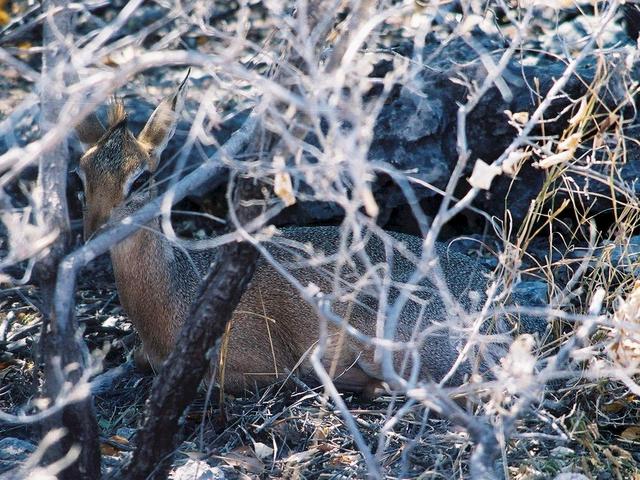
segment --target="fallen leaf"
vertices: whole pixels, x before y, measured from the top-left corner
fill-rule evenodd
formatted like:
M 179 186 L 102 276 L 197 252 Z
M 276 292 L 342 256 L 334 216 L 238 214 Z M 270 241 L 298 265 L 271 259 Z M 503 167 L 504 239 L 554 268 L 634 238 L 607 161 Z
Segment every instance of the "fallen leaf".
M 588 104 L 586 98 L 582 97 L 578 110 L 574 116 L 568 122 L 570 126 L 574 126 L 578 124 L 586 117 Z
M 283 170 L 276 173 L 274 179 L 274 192 L 283 202 L 286 206 L 290 206 L 296 203 L 296 199 L 293 190 L 291 178 L 288 172 Z M 281 155 L 276 155 L 273 160 L 275 166 L 278 168 L 284 169 L 285 165 L 284 159 Z
M 617 413 L 621 411 L 626 407 L 629 405 L 626 402 L 618 401 L 617 400 L 610 403 L 601 406 L 601 410 L 606 413 Z
M 474 187 L 488 191 L 494 178 L 502 173 L 502 168 L 500 167 L 488 164 L 479 158 L 475 163 L 472 175 L 468 178 L 468 182 Z
M 512 118 L 517 122 L 523 125 L 527 123 L 529 119 L 529 113 L 525 111 L 521 112 L 517 112 L 512 114 Z
M 525 152 L 517 150 L 510 153 L 503 163 L 502 168 L 503 172 L 509 175 L 515 175 L 519 167 L 520 163 L 526 159 L 530 156 L 530 152 Z
M 101 443 L 100 446 L 100 451 L 102 455 L 109 456 L 119 456 L 120 454 L 120 450 L 114 446 L 110 444 L 106 443 Z
M 560 143 L 558 145 L 558 152 L 561 152 L 569 150 L 574 152 L 578 146 L 582 137 L 581 133 L 574 133 L 566 138 Z
M 325 453 L 329 452 L 336 449 L 337 447 L 333 445 L 326 443 L 321 443 L 317 445 L 317 448 L 320 452 Z
M 109 437 L 110 443 L 104 442 L 100 444 L 100 450 L 103 455 L 112 456 L 118 456 L 122 450 L 118 446 L 118 444 L 124 446 L 129 444 L 129 441 L 125 438 L 118 435 L 114 435 Z
M 254 448 L 255 454 L 258 459 L 263 459 L 272 457 L 273 453 L 274 453 L 274 449 L 261 442 L 254 442 Z
M 341 454 L 332 456 L 329 463 L 335 466 L 342 465 L 353 465 L 358 463 L 360 459 L 359 455 L 355 454 Z
M 536 163 L 533 165 L 539 168 L 546 169 L 559 164 L 564 163 L 572 159 L 574 153 L 571 149 L 566 151 L 562 152 L 551 155 Z
M 630 426 L 632 427 L 628 427 L 619 435 L 624 439 L 630 441 L 636 441 L 640 440 L 640 426 Z
M 231 466 L 242 469 L 250 473 L 257 474 L 263 473 L 265 467 L 263 462 L 258 458 L 256 456 L 253 450 L 247 446 L 241 446 L 226 454 L 219 457 L 221 459 Z
M 113 435 L 108 439 L 119 444 L 126 445 L 130 444 L 127 438 L 117 435 Z
M 302 452 L 296 453 L 291 455 L 285 459 L 285 463 L 302 463 L 307 461 L 311 459 L 318 452 L 318 448 L 312 448 Z

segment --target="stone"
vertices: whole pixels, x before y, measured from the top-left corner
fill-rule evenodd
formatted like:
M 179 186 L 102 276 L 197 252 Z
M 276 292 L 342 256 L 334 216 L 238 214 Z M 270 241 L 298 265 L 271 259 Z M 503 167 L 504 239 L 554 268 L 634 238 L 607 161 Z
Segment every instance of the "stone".
M 210 466 L 207 462 L 200 460 L 189 459 L 186 463 L 176 468 L 170 473 L 169 478 L 173 480 L 224 480 L 226 477 L 224 472 L 221 468 Z
M 36 446 L 31 443 L 24 440 L 12 437 L 7 437 L 0 440 L 0 474 L 23 464 L 32 453 L 36 450 Z

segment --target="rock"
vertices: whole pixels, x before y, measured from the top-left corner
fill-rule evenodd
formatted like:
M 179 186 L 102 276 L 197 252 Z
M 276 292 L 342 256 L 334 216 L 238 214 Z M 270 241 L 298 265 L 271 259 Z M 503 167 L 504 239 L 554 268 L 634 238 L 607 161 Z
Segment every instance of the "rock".
M 224 471 L 218 467 L 212 467 L 205 461 L 189 459 L 185 464 L 174 469 L 169 478 L 173 480 L 224 480 L 226 478 Z
M 498 260 L 491 250 L 495 252 L 499 250 L 500 241 L 496 238 L 478 234 L 471 234 L 462 236 L 446 242 L 446 247 L 448 251 L 454 251 L 472 258 L 486 268 L 491 271 L 497 266 Z
M 609 264 L 616 269 L 621 269 L 628 272 L 632 271 L 635 268 L 637 268 L 637 264 L 640 259 L 640 234 L 629 238 L 628 244 L 622 245 L 616 245 L 610 242 L 604 243 L 600 251 L 602 260 Z
M 117 435 L 129 440 L 134 436 L 137 431 L 137 430 L 133 428 L 123 427 L 122 427 L 117 429 L 116 434 Z
M 588 477 L 582 474 L 578 473 L 560 473 L 554 477 L 554 480 L 588 480 Z
M 0 473 L 5 472 L 24 463 L 31 453 L 32 453 L 36 450 L 36 446 L 27 441 L 12 437 L 7 437 L 0 440 Z
M 548 306 L 548 286 L 547 282 L 540 280 L 531 280 L 527 279 L 522 281 L 516 285 L 513 289 L 514 296 L 518 299 L 516 302 L 522 306 L 528 305 L 529 306 Z
M 553 448 L 550 453 L 552 457 L 556 457 L 573 458 L 575 455 L 575 450 L 572 449 L 564 446 L 560 446 Z
M 102 455 L 101 460 L 101 472 L 103 478 L 111 478 L 115 473 L 120 471 L 131 459 L 133 452 L 120 452 L 120 454 L 116 456 L 108 455 Z
M 474 53 L 462 39 L 451 41 L 434 59 L 429 55 L 441 45 L 432 38 L 426 45 L 423 57 L 430 58 L 429 67 L 417 74 L 411 85 L 396 86 L 389 95 L 376 120 L 369 156 L 370 161 L 388 165 L 395 173 L 410 172 L 411 177 L 440 189 L 445 187 L 459 158 L 456 145 L 457 127 L 457 106 L 466 100 L 469 91 L 450 79 L 461 75 L 480 84 L 486 76 L 484 68 L 474 61 Z M 501 155 L 515 137 L 516 131 L 507 121 L 506 111 L 532 113 L 539 101 L 530 94 L 530 86 L 539 82 L 541 92 L 547 92 L 566 69 L 563 63 L 539 59 L 536 64 L 522 65 L 512 60 L 502 76 L 512 95 L 506 99 L 495 87 L 488 90 L 467 118 L 467 142 L 472 155 L 454 193 L 462 197 L 471 187 L 466 180 L 477 158 L 489 163 Z M 527 215 L 532 200 L 537 197 L 548 172 L 532 166 L 530 160 L 525 162 L 517 176 L 498 175 L 489 191 L 482 191 L 473 202 L 475 206 L 500 219 L 505 217 L 505 205 L 516 229 Z M 572 113 L 570 100 L 582 97 L 586 92 L 586 85 L 594 75 L 594 67 L 586 61 L 568 81 L 563 89 L 566 95 L 553 102 L 545 114 L 545 118 L 555 120 L 546 122 L 544 135 L 560 137 Z M 395 227 L 408 232 L 415 222 L 410 209 L 404 208 L 408 201 L 393 180 L 385 174 L 380 174 L 371 187 L 381 210 L 379 222 L 382 226 L 392 219 Z M 297 224 L 340 220 L 343 211 L 326 204 L 303 203 L 286 210 L 280 219 Z M 570 173 L 570 177 L 589 203 L 594 202 L 591 213 L 607 212 L 611 207 L 610 186 L 579 173 Z M 620 182 L 630 185 L 640 174 L 640 148 L 629 142 L 626 161 L 615 167 Z M 411 186 L 424 211 L 430 214 L 437 208 L 440 196 L 433 190 L 413 182 Z M 595 156 L 589 166 L 604 178 L 610 178 L 609 163 L 592 150 L 588 142 L 577 151 L 587 162 L 590 155 Z M 484 35 L 473 39 L 479 42 L 489 51 L 503 48 L 502 44 Z M 381 79 L 393 66 L 393 62 L 386 60 L 374 68 L 374 75 Z M 611 85 L 627 74 L 634 78 L 637 72 L 624 69 L 612 76 Z M 612 93 L 604 95 L 603 100 L 608 106 L 618 105 L 621 101 Z M 561 189 L 554 201 L 561 201 L 569 196 Z M 370 93 L 371 98 L 378 94 L 375 90 Z M 534 129 L 533 135 L 543 133 Z

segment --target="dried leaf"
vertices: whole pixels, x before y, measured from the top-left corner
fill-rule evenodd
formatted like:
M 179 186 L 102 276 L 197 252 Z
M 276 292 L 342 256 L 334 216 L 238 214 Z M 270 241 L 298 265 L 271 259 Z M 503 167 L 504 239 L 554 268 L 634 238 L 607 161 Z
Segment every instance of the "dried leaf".
M 640 439 L 640 426 L 630 426 L 625 429 L 620 435 L 623 439 L 630 441 L 639 441 Z
M 285 459 L 285 463 L 303 463 L 310 460 L 318 452 L 318 448 L 312 448 L 302 452 L 296 453 L 291 455 Z
M 525 111 L 521 111 L 523 112 L 516 112 L 511 114 L 511 118 L 516 122 L 522 125 L 526 124 L 528 122 L 529 118 L 529 112 Z
M 573 159 L 574 152 L 570 150 L 565 151 L 551 155 L 540 161 L 533 165 L 543 169 L 546 169 Z
M 264 463 L 258 458 L 250 447 L 246 446 L 241 446 L 223 456 L 219 457 L 229 465 L 242 469 L 250 473 L 257 474 L 257 475 L 263 473 L 265 469 Z
M 509 175 L 515 175 L 519 167 L 520 163 L 529 157 L 531 153 L 518 150 L 511 152 L 505 160 L 502 165 L 502 171 Z
M 628 461 L 633 459 L 632 454 L 626 450 L 616 445 L 611 445 L 603 451 L 605 457 L 613 463 L 617 463 L 621 460 L 625 460 Z
M 106 443 L 101 443 L 100 446 L 100 451 L 103 456 L 119 456 L 121 451 L 114 446 L 110 444 Z
M 277 168 L 282 168 L 283 170 L 275 174 L 274 181 L 274 192 L 283 202 L 286 206 L 290 206 L 296 203 L 296 199 L 293 190 L 291 178 L 288 172 L 284 171 L 285 163 L 283 156 L 278 155 L 273 158 L 274 166 Z
M 489 189 L 494 178 L 502 173 L 502 168 L 500 167 L 488 164 L 479 158 L 475 164 L 471 177 L 469 177 L 468 181 L 473 187 L 485 190 L 489 190 Z
M 128 439 L 127 439 L 124 437 L 118 435 L 114 435 L 109 438 L 110 440 L 119 444 L 126 445 L 130 444 L 129 443 Z
M 361 459 L 360 455 L 354 454 L 337 454 L 339 455 L 332 456 L 329 463 L 335 466 L 344 465 L 353 465 L 358 463 Z
M 580 131 L 565 138 L 562 142 L 558 144 L 558 152 L 569 151 L 575 152 L 580 143 L 582 135 Z
M 116 456 L 120 455 L 121 449 L 118 448 L 118 445 L 114 445 L 112 442 L 122 445 L 128 445 L 129 441 L 125 438 L 121 436 L 117 435 L 112 435 L 114 436 L 109 437 L 110 443 L 105 442 L 101 443 L 100 448 L 102 455 L 112 456 Z
M 335 450 L 337 447 L 334 445 L 327 443 L 319 443 L 316 448 L 320 451 L 320 452 L 325 453 Z
M 582 96 L 578 110 L 574 116 L 568 122 L 570 126 L 574 126 L 578 124 L 586 117 L 588 108 L 588 104 L 586 98 Z
M 273 453 L 274 453 L 274 449 L 261 442 L 254 442 L 254 450 L 257 457 L 258 458 L 262 460 L 263 459 L 272 457 Z
M 601 408 L 602 411 L 609 414 L 614 413 L 618 413 L 622 411 L 625 407 L 628 407 L 628 403 L 620 401 L 617 400 L 610 403 L 602 405 Z

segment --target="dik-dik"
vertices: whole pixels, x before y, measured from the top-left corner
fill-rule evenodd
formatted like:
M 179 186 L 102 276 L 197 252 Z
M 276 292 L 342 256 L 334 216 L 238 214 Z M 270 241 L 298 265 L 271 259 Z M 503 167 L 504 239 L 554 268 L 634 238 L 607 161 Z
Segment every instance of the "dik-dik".
M 396 245 L 391 249 L 371 231 L 358 238 L 352 235 L 343 236 L 337 227 L 285 228 L 267 247 L 273 258 L 282 263 L 303 286 L 315 289 L 330 301 L 332 312 L 365 335 L 407 342 L 406 349 L 394 347 L 393 364 L 401 376 L 408 377 L 412 365 L 419 365 L 419 378 L 439 380 L 446 376 L 465 344 L 465 309 L 474 310 L 481 301 L 486 285 L 485 272 L 469 258 L 439 249 L 440 265 L 450 292 L 464 307 L 461 312 L 447 312 L 438 289 L 425 278 L 413 285 L 407 284 L 416 268 L 414 262 L 421 255 L 421 238 L 403 234 L 383 232 Z M 320 320 L 316 309 L 302 298 L 296 289 L 265 260 L 261 260 L 251 283 L 235 311 L 221 349 L 225 369 L 218 369 L 217 381 L 222 383 L 226 392 L 238 394 L 247 388 L 269 384 L 293 371 L 303 380 L 313 383 L 315 377 L 308 358 L 320 336 Z M 117 103 L 110 109 L 108 129 L 93 116 L 77 127 L 80 140 L 90 146 L 80 160 L 79 171 L 85 194 L 84 232 L 86 240 L 108 222 L 123 218 L 158 194 L 152 176 L 159 164 L 161 153 L 174 133 L 186 90 L 184 81 L 154 112 L 141 132 L 136 137 L 128 128 L 124 108 Z M 193 302 L 200 282 L 213 256 L 213 252 L 187 253 L 173 246 L 161 233 L 157 218 L 110 250 L 120 302 L 142 340 L 142 349 L 136 357 L 138 363 L 144 359 L 156 370 L 172 348 Z M 329 324 L 328 338 L 322 361 L 339 389 L 366 393 L 384 377 L 373 345 L 364 343 L 334 324 Z M 410 293 L 406 304 L 397 311 L 397 325 L 385 333 L 385 322 L 392 321 L 377 311 L 393 311 L 392 304 L 403 290 Z M 447 377 L 450 383 L 458 383 L 472 370 L 474 361 L 465 360 Z M 487 354 L 478 356 L 486 368 L 503 352 L 502 346 L 489 345 Z M 536 331 L 537 325 L 525 325 L 523 330 Z M 469 358 L 481 351 L 469 349 Z M 381 298 L 388 304 L 387 308 L 380 308 Z M 461 329 L 449 328 L 452 321 Z

